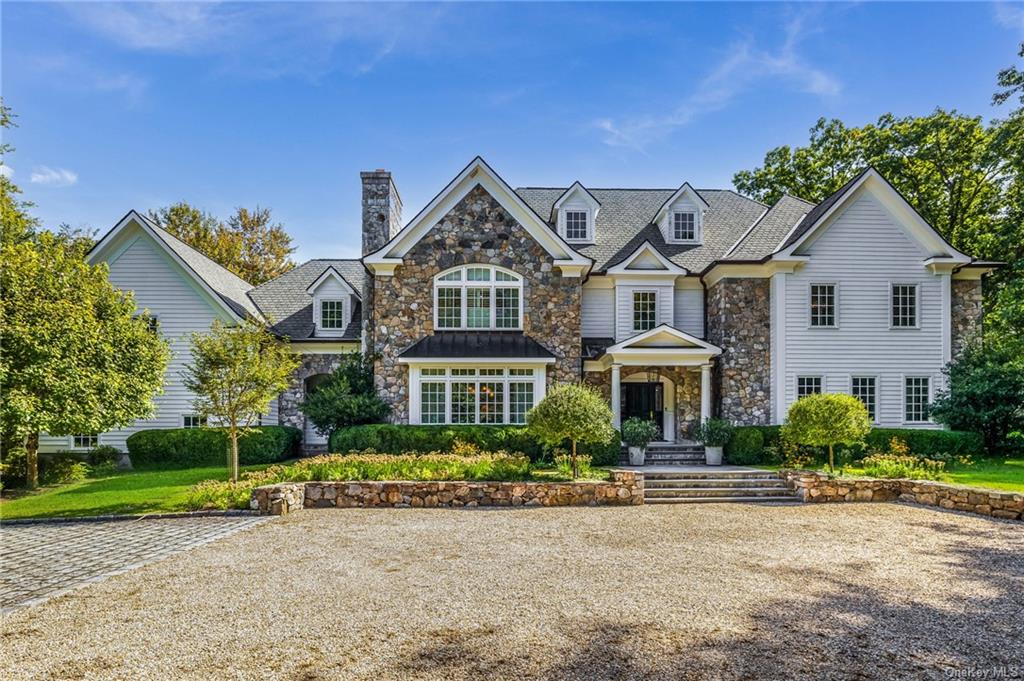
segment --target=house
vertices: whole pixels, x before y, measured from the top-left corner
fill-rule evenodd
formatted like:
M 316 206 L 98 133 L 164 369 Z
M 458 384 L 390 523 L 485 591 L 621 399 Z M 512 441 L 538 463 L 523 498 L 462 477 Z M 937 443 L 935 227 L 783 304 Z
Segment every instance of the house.
M 262 320 L 302 357 L 302 365 L 264 420 L 305 428 L 307 447 L 324 446 L 297 407 L 346 353 L 363 349 L 375 353 L 375 383 L 399 424 L 520 423 L 553 382 L 584 381 L 599 388 L 609 401 L 617 424 L 632 415 L 655 419 L 666 441 L 685 441 L 693 424 L 715 415 L 743 425 L 779 423 L 794 400 L 813 392 L 849 392 L 864 401 L 876 425 L 933 428 L 927 409 L 942 379 L 941 370 L 982 324 L 982 277 L 996 266 L 957 251 L 932 229 L 879 173 L 869 167 L 819 205 L 786 195 L 771 207 L 728 190 L 695 188 L 688 181 L 673 189 L 610 189 L 583 186 L 513 188 L 478 156 L 409 221 L 403 224 L 401 199 L 388 171 L 362 172 L 362 259 L 312 260 L 259 287 L 250 286 L 136 213 L 131 211 L 89 254 L 92 262 L 107 262 L 115 285 L 134 291 L 139 306 L 157 314 L 160 332 L 170 338 L 176 352 L 156 417 L 98 439 L 121 448 L 127 435 L 140 428 L 198 425 L 179 373 L 188 356 L 188 332 L 207 328 L 214 317 L 230 322 L 248 315 Z M 42 440 L 45 448 L 85 446 L 88 436 Z

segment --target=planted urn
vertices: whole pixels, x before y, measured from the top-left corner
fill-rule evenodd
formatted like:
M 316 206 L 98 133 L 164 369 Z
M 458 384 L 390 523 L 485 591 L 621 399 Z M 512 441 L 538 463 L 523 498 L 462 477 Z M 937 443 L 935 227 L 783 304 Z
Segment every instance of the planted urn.
M 622 437 L 628 448 L 630 465 L 639 466 L 644 465 L 647 446 L 660 432 L 658 426 L 652 421 L 635 417 L 631 417 L 622 424 Z

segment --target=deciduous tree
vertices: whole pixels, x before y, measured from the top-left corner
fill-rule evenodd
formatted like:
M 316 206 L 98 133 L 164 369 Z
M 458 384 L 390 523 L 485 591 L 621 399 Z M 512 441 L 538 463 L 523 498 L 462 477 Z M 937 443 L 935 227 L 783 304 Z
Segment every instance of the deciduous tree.
M 612 416 L 610 408 L 597 390 L 583 384 L 562 384 L 552 388 L 540 403 L 527 413 L 527 424 L 530 432 L 542 442 L 550 446 L 561 446 L 567 439 L 571 444 L 570 458 L 573 478 L 579 477 L 579 468 L 577 458 L 577 443 L 586 443 L 598 445 L 611 442 L 616 433 L 611 424 Z
M 871 424 L 867 409 L 858 398 L 843 394 L 815 394 L 800 398 L 790 406 L 780 433 L 784 439 L 795 444 L 828 448 L 829 468 L 834 472 L 834 445 L 851 444 L 862 442 L 870 430 Z

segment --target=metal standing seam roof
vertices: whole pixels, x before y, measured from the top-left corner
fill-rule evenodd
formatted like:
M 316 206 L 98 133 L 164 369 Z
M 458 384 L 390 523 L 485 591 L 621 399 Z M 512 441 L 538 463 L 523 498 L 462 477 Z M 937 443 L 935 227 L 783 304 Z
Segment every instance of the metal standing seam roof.
M 307 290 L 329 267 L 333 267 L 357 294 L 361 295 L 365 274 L 364 266 L 359 259 L 315 259 L 302 264 L 284 274 L 249 291 L 249 296 L 270 323 L 272 332 L 280 336 L 286 336 L 294 341 L 309 340 L 341 341 L 358 340 L 360 336 L 360 305 L 357 301 L 353 308 L 353 319 L 341 337 L 315 337 L 315 322 L 312 307 L 313 298 Z
M 533 339 L 521 332 L 499 331 L 439 331 L 432 335 L 422 338 L 399 355 L 404 358 L 428 359 L 433 358 L 486 358 L 545 359 L 554 358 L 553 354 Z

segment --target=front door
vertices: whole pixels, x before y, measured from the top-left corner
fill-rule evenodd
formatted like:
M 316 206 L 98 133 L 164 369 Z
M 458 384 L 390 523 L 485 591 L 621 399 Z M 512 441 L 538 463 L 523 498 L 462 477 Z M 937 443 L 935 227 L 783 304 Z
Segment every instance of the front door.
M 662 432 L 664 431 L 663 418 L 663 386 L 659 381 L 649 383 L 621 383 L 622 421 L 632 417 L 637 417 L 642 419 L 654 421 Z

